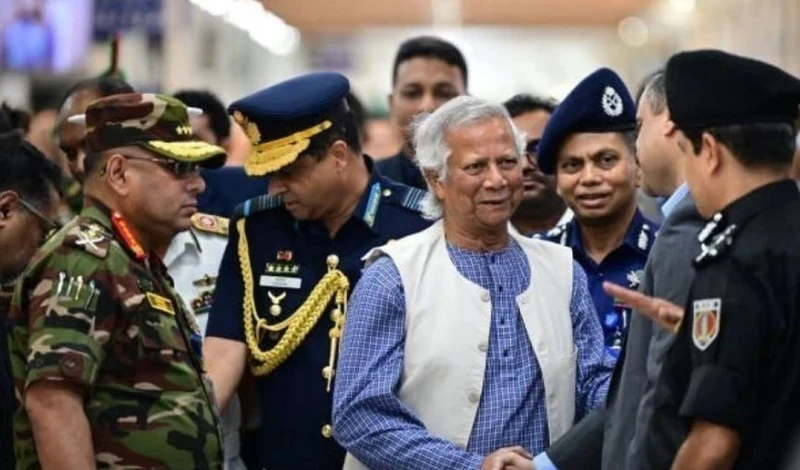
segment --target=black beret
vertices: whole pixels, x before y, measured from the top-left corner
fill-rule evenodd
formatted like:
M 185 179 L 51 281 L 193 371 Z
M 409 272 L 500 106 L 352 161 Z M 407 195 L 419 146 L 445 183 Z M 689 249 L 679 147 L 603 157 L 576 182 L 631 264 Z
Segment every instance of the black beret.
M 277 84 L 235 101 L 229 106 L 228 111 L 244 130 L 252 145 L 251 152 L 244 169 L 251 175 L 262 175 L 276 171 L 292 163 L 309 145 L 312 138 L 326 131 L 333 126 L 342 124 L 349 109 L 345 99 L 350 89 L 349 80 L 341 74 L 328 72 L 319 72 L 299 76 Z
M 582 80 L 569 94 L 557 108 L 547 123 L 537 150 L 537 164 L 545 174 L 554 174 L 559 149 L 570 134 L 581 132 L 601 133 L 630 131 L 636 129 L 636 112 L 634 102 L 628 90 L 619 76 L 609 68 L 601 68 Z
M 792 123 L 797 119 L 800 102 L 800 80 L 776 67 L 760 61 L 715 50 L 699 50 L 675 54 L 667 62 L 665 77 L 667 102 L 671 119 L 679 129 L 697 129 L 720 126 L 765 123 Z

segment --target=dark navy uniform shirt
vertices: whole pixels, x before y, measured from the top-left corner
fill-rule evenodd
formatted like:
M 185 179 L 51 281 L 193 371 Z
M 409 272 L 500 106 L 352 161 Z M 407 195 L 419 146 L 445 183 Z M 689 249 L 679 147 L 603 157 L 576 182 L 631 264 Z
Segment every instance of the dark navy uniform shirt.
M 332 239 L 322 224 L 295 220 L 276 197 L 265 196 L 249 201 L 237 208 L 236 220 L 244 215 L 250 252 L 250 261 L 255 287 L 255 300 L 260 317 L 272 324 L 285 319 L 300 306 L 327 271 L 326 259 L 333 253 L 339 257 L 339 268 L 348 278 L 352 289 L 360 277 L 363 266 L 362 258 L 370 249 L 426 228 L 430 223 L 422 218 L 419 208 L 424 192 L 393 182 L 372 169 L 370 181 L 353 215 Z M 318 322 L 291 356 L 271 373 L 256 380 L 263 415 L 259 442 L 261 466 L 270 470 L 341 470 L 345 453 L 332 438 L 323 437 L 321 429 L 331 422 L 332 393 L 327 392 L 322 370 L 328 363 L 330 351 L 329 329 L 333 326 L 328 306 Z M 231 224 L 229 243 L 221 265 L 206 335 L 245 342 L 242 313 L 243 283 L 237 248 L 239 238 L 235 220 Z M 283 279 L 283 287 L 276 287 L 272 280 L 277 264 L 290 274 Z M 269 333 L 262 338 L 261 349 L 271 348 L 279 338 Z M 272 299 L 280 299 L 281 315 L 271 316 Z
M 602 289 L 602 282 L 608 281 L 630 288 L 637 289 L 641 281 L 644 266 L 657 233 L 658 225 L 644 217 L 637 209 L 620 246 L 607 255 L 599 265 L 587 255 L 584 249 L 577 218 L 542 235 L 541 238 L 568 246 L 573 249 L 573 257 L 585 270 L 589 283 L 589 289 L 603 329 L 607 350 L 616 357 L 619 353 L 630 319 L 631 310 L 628 306 L 618 303 Z
M 696 272 L 684 310 L 684 318 L 656 385 L 654 415 L 643 439 L 646 457 L 634 469 L 668 469 L 696 419 L 735 430 L 742 440 L 733 469 L 775 469 L 792 445 L 800 418 L 800 196 L 795 182 L 786 180 L 759 188 L 728 206 L 701 231 L 701 254 L 695 261 Z
M 411 158 L 410 158 L 401 150 L 397 155 L 384 159 L 376 161 L 375 165 L 382 175 L 397 182 L 404 184 L 408 186 L 427 191 L 427 185 L 419 168 Z

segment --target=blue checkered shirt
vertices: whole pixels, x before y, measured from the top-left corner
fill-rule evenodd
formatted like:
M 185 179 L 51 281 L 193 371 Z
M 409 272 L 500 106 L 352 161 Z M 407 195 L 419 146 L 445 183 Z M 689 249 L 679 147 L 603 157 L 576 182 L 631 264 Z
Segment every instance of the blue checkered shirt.
M 391 469 L 479 469 L 484 456 L 502 447 L 520 445 L 533 454 L 543 451 L 549 441 L 545 401 L 540 369 L 516 304 L 516 297 L 526 289 L 532 280 L 527 257 L 517 242 L 512 242 L 505 250 L 482 253 L 447 245 L 450 259 L 464 277 L 490 291 L 492 315 L 483 390 L 476 417 L 466 450 L 428 433 L 423 424 L 395 394 L 403 370 L 404 346 L 405 297 L 399 272 L 390 257 L 381 258 L 366 270 L 351 297 L 337 373 L 333 410 L 334 433 L 338 442 L 372 470 Z M 602 333 L 587 286 L 586 275 L 577 263 L 573 263 L 573 286 L 571 309 L 574 340 L 578 350 L 578 362 L 576 386 L 576 421 L 604 402 L 613 362 L 605 355 Z

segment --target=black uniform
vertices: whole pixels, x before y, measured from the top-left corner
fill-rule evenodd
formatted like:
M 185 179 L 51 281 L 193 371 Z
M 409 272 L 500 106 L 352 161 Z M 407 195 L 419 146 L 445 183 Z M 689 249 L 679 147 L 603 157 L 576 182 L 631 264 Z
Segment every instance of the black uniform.
M 641 462 L 641 469 L 668 469 L 695 420 L 707 421 L 738 431 L 742 443 L 734 469 L 771 469 L 777 467 L 800 420 L 800 193 L 794 181 L 785 180 L 759 188 L 734 202 L 717 214 L 700 234 L 702 252 L 695 261 L 696 272 L 677 339 L 666 361 L 656 391 L 653 424 L 645 439 L 647 462 Z

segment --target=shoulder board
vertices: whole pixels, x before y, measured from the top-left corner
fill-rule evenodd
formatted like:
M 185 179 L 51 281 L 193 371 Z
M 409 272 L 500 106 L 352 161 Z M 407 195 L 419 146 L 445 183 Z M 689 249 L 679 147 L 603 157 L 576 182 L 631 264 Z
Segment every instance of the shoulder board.
M 235 220 L 240 218 L 247 217 L 258 212 L 259 212 L 283 206 L 282 198 L 278 196 L 268 195 L 261 195 L 246 201 L 235 208 L 233 219 Z
M 388 201 L 410 210 L 417 212 L 422 213 L 422 202 L 428 193 L 420 189 L 398 184 L 394 184 L 383 188 L 382 195 Z
M 192 225 L 196 230 L 226 236 L 228 235 L 229 225 L 229 219 L 214 215 L 203 213 L 196 213 L 191 217 Z
M 64 236 L 64 244 L 84 251 L 98 258 L 103 259 L 108 255 L 109 246 L 113 236 L 103 227 L 95 222 L 91 221 L 83 221 L 70 228 Z

